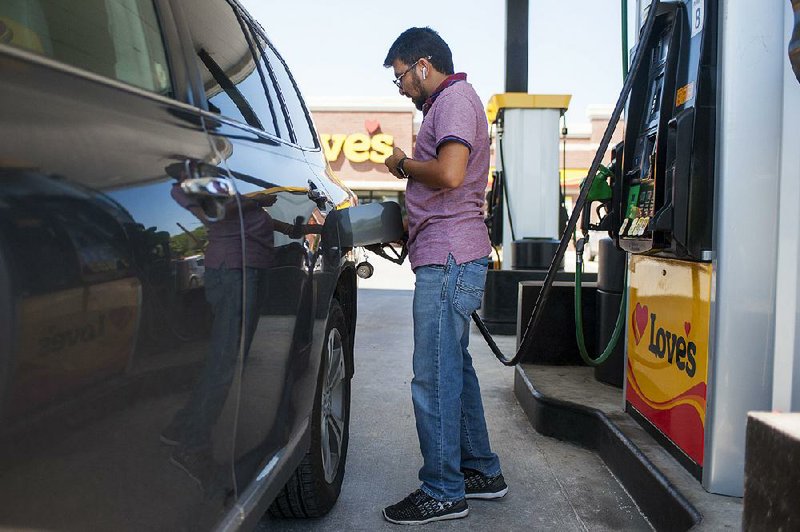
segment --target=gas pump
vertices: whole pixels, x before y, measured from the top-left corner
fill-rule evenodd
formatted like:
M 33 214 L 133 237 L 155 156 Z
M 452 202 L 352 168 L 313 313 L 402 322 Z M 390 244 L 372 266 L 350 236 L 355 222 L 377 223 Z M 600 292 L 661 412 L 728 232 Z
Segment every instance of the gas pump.
M 769 191 L 752 190 L 741 181 L 743 175 L 728 161 L 742 160 L 741 153 L 752 148 L 752 159 L 768 165 L 769 142 L 755 138 L 780 130 L 780 125 L 759 118 L 759 112 L 742 111 L 745 99 L 733 99 L 757 79 L 766 85 L 747 94 L 766 97 L 780 80 L 756 75 L 755 71 L 771 72 L 767 44 L 759 50 L 732 44 L 767 33 L 768 23 L 782 19 L 783 6 L 746 9 L 725 0 L 665 0 L 655 3 L 655 20 L 649 37 L 636 46 L 644 52 L 644 62 L 633 75 L 624 141 L 614 149 L 615 164 L 603 178 L 613 193 L 602 197 L 604 216 L 599 225 L 608 230 L 619 248 L 627 253 L 627 326 L 625 382 L 625 409 L 711 492 L 741 497 L 743 488 L 744 432 L 747 410 L 769 409 L 772 382 L 757 375 L 772 373 L 771 341 L 752 341 L 748 338 L 768 338 L 773 325 L 751 309 L 753 293 L 774 281 L 769 245 L 761 246 L 760 239 L 769 239 L 774 213 L 759 211 L 754 206 L 768 203 Z M 752 253 L 736 256 L 748 262 L 746 269 L 732 260 L 743 244 L 735 238 L 755 236 L 751 232 L 734 235 L 734 228 L 750 224 L 759 228 L 761 237 L 749 240 Z M 746 206 L 750 197 L 754 208 L 732 213 L 734 206 Z M 751 270 L 748 277 L 734 277 L 736 271 Z M 640 8 L 647 8 L 650 2 L 639 0 Z M 725 33 L 720 30 L 719 21 L 725 19 Z M 751 302 L 738 293 L 751 293 Z
M 738 3 L 731 0 L 640 0 L 640 7 L 651 6 L 643 26 L 631 69 L 567 226 L 513 357 L 502 355 L 477 317 L 473 318 L 499 360 L 508 366 L 517 363 L 533 344 L 558 267 L 581 212 L 596 200 L 604 214 L 598 226 L 609 230 L 618 247 L 627 253 L 627 313 L 625 351 L 625 409 L 711 492 L 741 497 L 743 490 L 745 428 L 748 410 L 770 410 L 772 395 L 777 204 L 782 134 L 783 42 L 774 30 L 783 20 L 785 7 L 775 3 Z M 614 162 L 608 172 L 600 172 L 600 162 L 626 101 L 627 113 L 625 140 L 614 149 Z M 607 187 L 593 185 L 596 179 L 605 180 Z M 718 23 L 725 19 L 724 33 Z M 756 178 L 758 187 L 747 181 Z
M 492 175 L 492 187 L 487 197 L 486 220 L 496 259 L 488 273 L 482 311 L 484 322 L 492 333 L 514 334 L 516 330 L 518 286 L 521 281 L 541 282 L 558 246 L 558 238 L 564 225 L 563 200 L 559 175 L 559 122 L 571 99 L 571 95 L 544 95 L 516 92 L 493 95 L 487 105 L 487 117 L 494 133 L 495 169 Z M 563 275 L 563 280 L 571 280 L 569 275 Z
M 627 280 L 628 316 L 625 377 L 625 409 L 652 434 L 699 480 L 704 463 L 712 277 L 712 243 L 716 105 L 717 85 L 714 75 L 717 59 L 717 0 L 658 2 L 650 37 L 637 43 L 644 53 L 643 63 L 633 75 L 624 141 L 615 147 L 612 168 L 598 176 L 612 195 L 601 194 L 600 205 L 604 210 L 599 226 L 608 230 L 619 248 L 628 253 Z M 590 194 L 584 209 L 589 210 L 593 202 Z
M 699 479 L 704 461 L 706 389 L 708 374 L 714 175 L 714 128 L 716 84 L 711 74 L 716 64 L 716 19 L 712 8 L 700 25 L 690 18 L 690 7 L 682 1 L 666 2 L 657 3 L 653 27 L 646 39 L 638 43 L 644 60 L 633 75 L 624 141 L 614 148 L 611 168 L 598 172 L 584 206 L 584 221 L 596 202 L 598 214 L 602 214 L 598 228 L 607 229 L 619 248 L 628 253 L 628 330 L 626 346 L 625 389 L 626 410 L 667 447 L 685 467 Z
M 546 269 L 550 262 L 563 226 L 561 212 L 563 201 L 559 179 L 558 144 L 559 122 L 571 99 L 570 95 L 537 95 L 522 93 L 493 94 L 487 105 L 487 117 L 495 132 L 495 150 L 496 170 L 493 175 L 492 200 L 488 205 L 492 245 L 501 249 L 500 264 L 502 270 Z

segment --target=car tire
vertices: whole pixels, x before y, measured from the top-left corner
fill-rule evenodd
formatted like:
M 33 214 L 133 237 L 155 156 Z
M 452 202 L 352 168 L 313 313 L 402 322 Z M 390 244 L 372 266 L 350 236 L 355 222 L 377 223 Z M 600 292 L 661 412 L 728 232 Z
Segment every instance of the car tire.
M 350 369 L 352 350 L 348 325 L 340 303 L 334 298 L 330 308 L 327 321 L 312 417 L 310 449 L 293 475 L 273 502 L 268 511 L 269 516 L 283 518 L 306 518 L 321 517 L 328 513 L 338 499 L 344 476 L 349 437 L 350 397 L 351 388 Z

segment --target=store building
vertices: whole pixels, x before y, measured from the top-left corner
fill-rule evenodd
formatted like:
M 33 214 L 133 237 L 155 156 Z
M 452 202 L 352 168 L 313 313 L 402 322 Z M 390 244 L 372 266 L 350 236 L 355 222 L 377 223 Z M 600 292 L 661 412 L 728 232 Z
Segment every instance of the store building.
M 392 99 L 382 100 L 310 100 L 309 105 L 327 160 L 340 179 L 357 194 L 362 203 L 392 200 L 404 205 L 405 181 L 397 179 L 389 173 L 384 164 L 385 159 L 390 155 L 396 145 L 410 155 L 413 151 L 413 146 L 422 116 L 411 104 Z M 559 157 L 562 179 L 565 185 L 567 208 L 571 207 L 573 200 L 578 194 L 581 181 L 585 178 L 612 112 L 612 106 L 588 106 L 586 114 L 587 122 L 568 125 L 566 138 L 562 135 Z M 621 140 L 625 124 L 621 121 L 612 138 L 610 148 Z M 491 165 L 494 169 L 494 148 L 493 144 Z M 607 154 L 603 162 L 610 161 Z
M 392 200 L 404 205 L 405 181 L 399 180 L 390 174 L 384 164 L 385 159 L 390 157 L 395 145 L 411 155 L 415 136 L 414 119 L 417 112 L 411 103 L 406 104 L 393 100 L 326 101 L 310 101 L 309 105 L 327 160 L 340 179 L 359 196 L 361 203 Z
M 613 112 L 613 106 L 592 105 L 586 108 L 586 122 L 571 124 L 567 124 L 568 130 L 566 137 L 561 136 L 561 148 L 560 159 L 561 177 L 564 181 L 568 209 L 580 191 L 580 185 L 587 174 Z M 621 118 L 609 142 L 609 147 L 603 160 L 604 165 L 609 163 L 611 149 L 623 140 L 623 136 L 625 124 Z

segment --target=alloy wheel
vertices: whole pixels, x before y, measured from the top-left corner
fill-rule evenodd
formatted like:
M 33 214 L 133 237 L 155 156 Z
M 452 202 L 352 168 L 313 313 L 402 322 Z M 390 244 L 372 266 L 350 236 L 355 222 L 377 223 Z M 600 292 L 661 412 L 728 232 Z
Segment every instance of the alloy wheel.
M 345 357 L 341 334 L 337 328 L 333 328 L 328 335 L 326 349 L 326 370 L 322 393 L 321 416 L 321 447 L 323 468 L 326 482 L 332 483 L 336 477 L 342 450 L 345 426 L 344 383 L 345 379 Z

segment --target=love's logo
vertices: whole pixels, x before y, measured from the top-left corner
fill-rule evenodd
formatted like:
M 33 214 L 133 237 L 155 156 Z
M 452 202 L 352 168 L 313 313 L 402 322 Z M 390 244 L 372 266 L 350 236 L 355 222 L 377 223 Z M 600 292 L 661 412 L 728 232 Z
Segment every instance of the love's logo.
M 686 373 L 690 378 L 695 376 L 697 365 L 696 357 L 697 353 L 697 345 L 689 337 L 692 327 L 691 322 L 684 320 L 684 328 L 685 336 L 657 325 L 657 314 L 653 313 L 650 316 L 650 338 L 648 349 L 655 357 L 666 360 L 669 364 Z
M 632 315 L 632 327 L 635 341 L 637 345 L 640 343 L 648 324 L 649 318 L 649 311 L 646 305 L 642 306 L 638 301 Z

